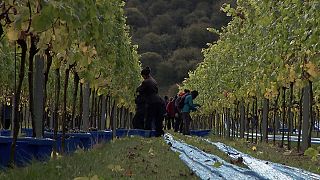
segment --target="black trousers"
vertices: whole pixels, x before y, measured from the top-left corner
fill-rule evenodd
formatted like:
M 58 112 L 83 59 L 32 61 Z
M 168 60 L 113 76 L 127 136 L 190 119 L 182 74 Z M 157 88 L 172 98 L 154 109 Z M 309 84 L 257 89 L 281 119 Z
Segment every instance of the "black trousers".
M 183 129 L 183 124 L 181 112 L 180 114 L 179 112 L 177 117 L 175 117 L 175 122 L 174 131 L 177 132 L 178 132 L 178 131 L 182 133 Z
M 183 125 L 183 134 L 186 135 L 190 135 L 190 128 L 191 118 L 190 113 L 186 112 L 184 112 L 182 113 Z
M 166 123 L 165 126 L 166 124 L 166 129 L 169 130 L 172 128 L 174 128 L 174 124 L 175 126 L 174 121 L 174 117 L 166 117 L 165 119 Z
M 139 112 L 138 110 L 134 116 L 132 121 L 132 125 L 134 129 L 144 129 L 144 123 L 145 113 L 143 112 Z
M 160 103 L 152 103 L 147 106 L 146 118 L 145 125 L 145 129 L 148 130 L 152 130 L 154 126 L 155 132 L 156 130 L 156 135 L 157 137 L 163 135 L 164 133 L 163 129 L 163 125 L 164 115 L 161 109 L 162 109 L 162 104 Z

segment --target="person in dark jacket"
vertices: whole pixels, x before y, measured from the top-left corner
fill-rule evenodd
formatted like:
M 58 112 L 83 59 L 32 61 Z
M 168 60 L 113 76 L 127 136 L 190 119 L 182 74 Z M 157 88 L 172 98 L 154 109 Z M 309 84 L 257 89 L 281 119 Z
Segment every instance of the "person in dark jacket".
M 145 116 L 145 125 L 144 129 L 149 130 L 151 130 L 153 126 L 154 125 L 156 132 L 156 136 L 160 136 L 164 134 L 163 127 L 163 120 L 165 112 L 164 104 L 165 104 L 161 97 L 158 94 L 158 87 L 157 83 L 154 78 L 150 75 L 151 71 L 151 70 L 148 66 L 141 71 L 141 74 L 144 79 L 144 80 L 141 84 L 137 89 L 137 92 L 142 96 L 145 101 L 145 107 L 146 111 Z
M 136 108 L 136 112 L 133 118 L 132 123 L 134 129 L 144 129 L 144 120 L 146 112 L 145 103 L 145 102 L 144 98 L 139 94 L 138 93 L 135 99 Z

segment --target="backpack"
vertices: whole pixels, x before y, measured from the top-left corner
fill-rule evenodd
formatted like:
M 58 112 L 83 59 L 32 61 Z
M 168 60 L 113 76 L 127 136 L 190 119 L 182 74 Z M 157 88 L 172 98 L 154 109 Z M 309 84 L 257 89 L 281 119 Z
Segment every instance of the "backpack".
M 185 100 L 186 96 L 190 95 L 189 94 L 185 94 L 185 95 L 178 97 L 176 101 L 178 102 L 176 103 L 177 105 L 178 110 L 182 110 L 185 104 Z

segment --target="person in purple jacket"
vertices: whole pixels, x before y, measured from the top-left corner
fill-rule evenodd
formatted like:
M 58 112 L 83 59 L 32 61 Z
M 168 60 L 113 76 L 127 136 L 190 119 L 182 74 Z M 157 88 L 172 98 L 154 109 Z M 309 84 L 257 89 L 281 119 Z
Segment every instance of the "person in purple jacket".
M 191 93 L 185 97 L 184 104 L 184 105 L 181 111 L 182 115 L 183 125 L 183 132 L 181 132 L 185 135 L 190 135 L 190 125 L 191 119 L 190 112 L 192 111 L 196 111 L 198 106 L 199 107 L 201 106 L 198 104 L 194 104 L 193 101 L 198 95 L 198 91 L 191 91 Z

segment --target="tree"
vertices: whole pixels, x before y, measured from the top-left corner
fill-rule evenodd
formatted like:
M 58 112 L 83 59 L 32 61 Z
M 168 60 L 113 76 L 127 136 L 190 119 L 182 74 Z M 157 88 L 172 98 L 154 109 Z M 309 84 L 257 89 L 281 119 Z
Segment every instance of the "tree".
M 187 10 L 188 12 L 193 11 L 191 10 L 195 7 L 192 6 L 192 2 L 189 0 L 171 0 L 170 3 L 169 7 L 174 10 L 181 8 Z
M 211 33 L 206 29 L 210 27 L 210 24 L 203 23 L 199 23 L 197 24 L 193 24 L 187 28 L 183 30 L 183 38 L 182 40 L 185 47 L 189 47 L 187 46 L 202 48 L 206 47 L 206 43 L 216 41 L 218 38 L 218 36 Z
M 149 14 L 151 17 L 155 17 L 155 16 L 164 14 L 167 10 L 168 7 L 167 2 L 162 1 L 164 0 L 158 0 L 156 1 L 151 1 L 153 2 L 151 6 L 148 9 Z
M 139 52 L 142 53 L 151 51 L 152 52 L 158 52 L 159 54 L 161 47 L 161 37 L 159 35 L 152 32 L 145 34 L 145 35 L 140 41 Z
M 165 85 L 167 87 L 160 88 L 160 95 L 169 88 L 168 81 L 173 85 L 184 79 L 187 75 L 187 69 L 181 67 L 181 72 L 176 72 L 180 75 L 169 75 L 174 79 L 168 79 L 167 74 L 162 74 L 163 70 L 158 71 L 159 68 L 168 69 L 163 67 L 170 64 L 173 66 L 175 65 L 171 59 L 177 49 L 193 47 L 197 48 L 200 55 L 201 48 L 206 47 L 206 43 L 215 41 L 217 36 L 207 32 L 206 28 L 211 27 L 220 27 L 227 24 L 231 18 L 227 18 L 225 13 L 220 12 L 220 7 L 226 2 L 235 2 L 235 0 L 219 0 L 215 1 L 199 0 L 134 0 L 127 0 L 127 8 L 136 8 L 143 14 L 146 19 L 147 23 L 145 26 L 137 26 L 135 22 L 132 22 L 132 30 L 131 32 L 133 41 L 139 45 L 139 53 L 141 54 L 149 52 L 154 52 L 162 56 L 163 61 L 169 61 L 164 65 L 165 62 L 160 62 L 158 66 L 154 67 L 152 71 L 157 71 L 157 75 L 155 76 L 161 85 Z M 187 67 L 194 69 L 194 65 L 201 61 L 198 59 L 195 61 L 190 61 L 178 62 L 175 64 L 183 64 Z M 214 12 L 216 15 L 214 21 L 212 20 Z M 145 66 L 149 64 L 141 63 Z M 131 25 L 130 19 L 128 25 Z M 175 67 L 173 71 L 177 71 Z M 190 62 L 193 65 L 189 65 Z
M 172 18 L 167 14 L 162 14 L 164 15 L 158 15 L 153 19 L 151 23 L 152 29 L 152 31 L 158 34 L 164 34 L 166 33 L 170 34 L 175 32 L 176 26 Z
M 176 73 L 175 78 L 174 77 L 175 82 L 180 82 L 184 80 L 184 78 L 188 76 L 188 71 L 196 66 L 196 64 L 201 62 L 203 58 L 203 54 L 202 56 L 201 51 L 199 48 L 180 48 L 182 49 L 178 49 L 173 52 L 173 56 L 170 59 L 171 66 L 173 66 Z
M 183 27 L 185 26 L 184 21 L 184 16 L 185 18 L 186 14 L 189 14 L 189 11 L 186 9 L 182 8 L 178 8 L 178 9 L 173 10 L 169 12 L 168 12 L 174 21 L 177 26 L 179 27 Z
M 158 64 L 157 72 L 158 76 L 157 75 L 157 80 L 160 86 L 165 87 L 169 86 L 175 82 L 172 80 L 176 79 L 176 73 L 174 65 L 173 67 L 171 63 L 172 62 L 166 61 Z
M 126 2 L 126 8 L 136 8 L 140 9 L 141 7 L 141 1 L 139 0 L 130 0 Z
M 198 12 L 203 12 L 205 16 L 209 16 L 212 11 L 210 4 L 211 3 L 205 2 L 199 2 L 196 6 L 195 10 L 193 11 Z
M 127 23 L 128 23 L 135 29 L 143 27 L 146 25 L 147 25 L 147 20 L 145 16 L 136 8 L 126 8 Z
M 152 70 L 152 74 L 155 75 L 157 74 L 157 69 L 159 69 L 155 67 L 159 66 L 157 65 L 163 61 L 163 60 L 162 56 L 155 52 L 147 52 L 142 54 L 141 55 L 141 63 L 145 65 L 145 66 L 149 66 Z

